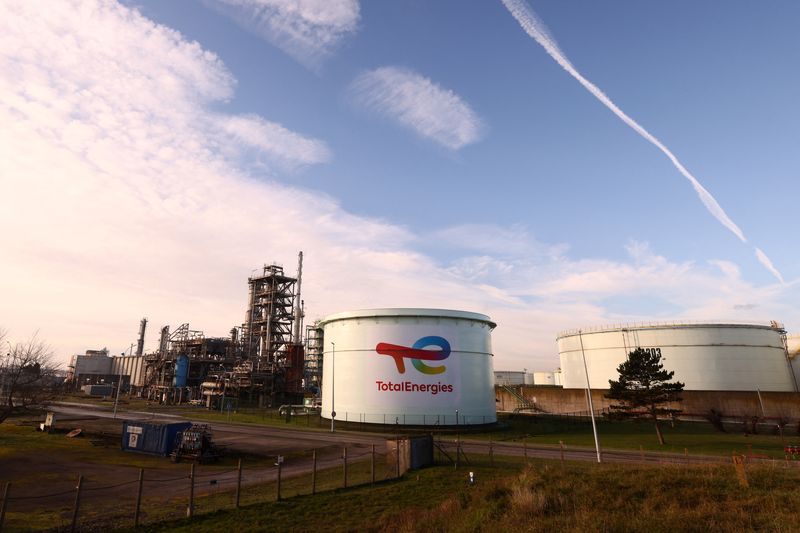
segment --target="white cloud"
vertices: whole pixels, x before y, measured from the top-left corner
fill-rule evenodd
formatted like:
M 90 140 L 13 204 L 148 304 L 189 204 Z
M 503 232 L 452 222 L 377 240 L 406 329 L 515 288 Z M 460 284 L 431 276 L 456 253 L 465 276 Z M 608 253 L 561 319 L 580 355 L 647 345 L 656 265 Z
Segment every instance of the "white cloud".
M 323 141 L 304 137 L 285 128 L 279 124 L 267 121 L 260 117 L 253 115 L 246 116 L 216 116 L 213 121 L 224 135 L 229 135 L 235 141 L 234 145 L 243 145 L 257 149 L 291 166 L 303 164 L 312 164 L 328 162 L 331 158 L 331 152 Z
M 421 136 L 431 139 L 452 150 L 457 150 L 480 139 L 483 127 L 481 119 L 460 96 L 450 90 L 443 88 L 426 77 L 407 69 L 396 67 L 382 67 L 377 69 L 365 72 L 358 76 L 351 86 L 352 97 L 357 104 L 391 118 L 411 129 Z
M 357 30 L 360 14 L 359 0 L 205 0 L 206 4 L 229 16 L 241 26 L 278 47 L 298 61 L 311 68 L 319 66 L 320 62 L 333 52 L 343 39 Z

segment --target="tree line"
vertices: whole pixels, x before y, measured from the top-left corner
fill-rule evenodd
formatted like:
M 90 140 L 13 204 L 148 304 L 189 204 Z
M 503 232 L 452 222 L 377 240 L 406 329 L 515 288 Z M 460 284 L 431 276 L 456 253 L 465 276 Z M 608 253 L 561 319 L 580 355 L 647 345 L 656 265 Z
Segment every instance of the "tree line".
M 61 387 L 63 381 L 58 374 L 58 365 L 53 361 L 54 356 L 52 348 L 35 334 L 27 341 L 12 343 L 8 340 L 8 332 L 0 328 L 0 424 L 11 416 L 30 409 L 40 407 L 54 396 Z

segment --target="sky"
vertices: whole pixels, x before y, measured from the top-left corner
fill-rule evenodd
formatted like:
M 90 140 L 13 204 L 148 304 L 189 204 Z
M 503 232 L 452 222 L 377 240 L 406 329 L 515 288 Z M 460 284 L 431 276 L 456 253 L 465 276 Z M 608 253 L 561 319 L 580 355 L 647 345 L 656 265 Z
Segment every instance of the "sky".
M 492 337 L 495 370 L 553 370 L 559 366 L 555 337 L 563 330 L 632 322 L 690 321 L 783 322 L 790 333 L 800 333 L 800 263 L 795 240 L 800 189 L 800 83 L 797 2 L 617 0 L 376 1 L 342 0 L 63 0 L 7 0 L 0 3 L 0 326 L 12 342 L 35 335 L 51 345 L 59 362 L 88 349 L 129 350 L 143 316 L 150 320 L 145 349 L 156 349 L 158 328 L 186 323 L 210 336 L 223 336 L 245 319 L 248 275 L 273 262 L 295 274 L 299 250 L 304 252 L 303 289 L 307 323 L 332 313 L 361 308 L 426 307 L 487 313 L 498 325 Z

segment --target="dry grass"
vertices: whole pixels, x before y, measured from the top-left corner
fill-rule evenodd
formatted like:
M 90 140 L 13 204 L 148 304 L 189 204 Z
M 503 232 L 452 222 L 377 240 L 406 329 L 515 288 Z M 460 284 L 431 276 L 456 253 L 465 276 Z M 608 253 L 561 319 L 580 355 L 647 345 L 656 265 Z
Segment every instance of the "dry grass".
M 663 466 L 591 465 L 568 464 L 564 466 L 539 462 L 524 469 L 518 476 L 463 491 L 449 497 L 436 508 L 423 512 L 407 512 L 384 520 L 385 528 L 392 531 L 512 531 L 540 532 L 557 530 L 578 531 L 646 531 L 651 532 L 698 531 L 799 531 L 800 521 L 796 508 L 800 495 L 800 470 L 780 465 L 748 465 L 749 488 L 740 487 L 732 467 L 711 466 L 685 467 Z

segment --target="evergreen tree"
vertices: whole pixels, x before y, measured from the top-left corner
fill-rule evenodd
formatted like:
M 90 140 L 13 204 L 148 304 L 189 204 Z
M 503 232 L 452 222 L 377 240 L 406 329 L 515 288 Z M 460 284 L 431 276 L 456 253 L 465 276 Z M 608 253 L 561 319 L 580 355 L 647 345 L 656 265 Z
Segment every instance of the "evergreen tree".
M 606 397 L 623 403 L 611 406 L 613 416 L 624 418 L 652 418 L 660 445 L 665 443 L 658 421 L 658 416 L 672 415 L 681 411 L 667 408 L 663 404 L 681 401 L 679 394 L 684 389 L 684 382 L 670 382 L 675 372 L 665 370 L 661 362 L 660 350 L 647 350 L 639 348 L 629 353 L 627 360 L 618 366 L 619 381 L 609 380 L 610 390 Z

